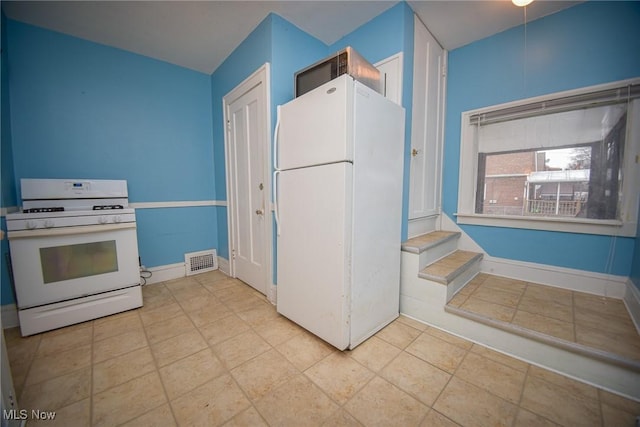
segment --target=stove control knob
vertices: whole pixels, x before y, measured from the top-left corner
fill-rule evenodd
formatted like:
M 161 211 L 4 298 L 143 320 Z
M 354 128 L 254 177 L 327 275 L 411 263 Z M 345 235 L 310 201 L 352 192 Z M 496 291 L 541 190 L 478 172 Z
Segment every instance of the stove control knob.
M 27 229 L 36 229 L 38 224 L 37 225 L 37 221 L 33 220 L 27 220 L 25 224 Z
M 55 225 L 53 220 L 47 219 L 49 220 L 45 220 L 44 225 L 45 228 L 53 228 L 54 226 Z
M 122 217 L 119 215 L 117 215 L 113 217 L 113 223 L 118 223 L 122 222 Z
M 108 217 L 104 216 L 101 216 L 99 219 L 99 223 L 102 224 L 106 224 L 108 221 Z

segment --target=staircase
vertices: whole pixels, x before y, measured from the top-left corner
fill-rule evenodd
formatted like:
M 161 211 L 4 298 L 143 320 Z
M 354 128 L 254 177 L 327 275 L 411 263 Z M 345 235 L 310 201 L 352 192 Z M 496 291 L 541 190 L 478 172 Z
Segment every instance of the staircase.
M 548 290 L 572 293 L 568 301 L 578 298 L 572 295 L 588 295 L 570 291 L 492 275 L 482 272 L 483 254 L 458 249 L 459 232 L 433 231 L 404 242 L 402 252 L 400 310 L 402 314 L 499 351 L 601 387 L 638 399 L 640 395 L 640 355 L 633 346 L 631 352 L 614 354 L 606 348 L 595 348 L 575 340 L 577 327 L 570 327 L 573 338 L 559 334 L 552 335 L 543 327 L 531 326 L 517 317 L 519 304 L 523 303 L 525 291 L 532 293 Z M 474 307 L 473 302 L 481 302 L 504 297 L 504 303 L 495 306 L 504 311 L 496 315 L 480 307 Z M 484 301 L 475 300 L 469 296 L 484 292 Z M 482 283 L 486 284 L 480 291 L 478 287 Z

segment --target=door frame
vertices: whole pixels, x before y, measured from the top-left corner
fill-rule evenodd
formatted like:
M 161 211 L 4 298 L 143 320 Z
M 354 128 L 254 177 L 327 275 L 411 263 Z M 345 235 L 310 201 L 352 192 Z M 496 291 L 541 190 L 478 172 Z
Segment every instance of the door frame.
M 259 85 L 263 88 L 265 119 L 265 125 L 263 129 L 263 134 L 265 161 L 263 172 L 263 181 L 266 187 L 267 211 L 270 215 L 265 215 L 266 227 L 265 250 L 265 280 L 266 286 L 265 293 L 270 302 L 275 303 L 275 287 L 273 283 L 273 226 L 273 215 L 271 190 L 272 186 L 271 179 L 271 100 L 270 77 L 270 63 L 266 62 L 222 98 L 223 108 L 223 118 L 226 184 L 228 204 L 227 202 L 229 270 L 230 277 L 236 277 L 235 272 L 236 267 L 233 252 L 233 248 L 235 243 L 233 234 L 235 213 L 238 206 L 234 196 L 235 181 L 231 175 L 230 159 L 229 120 L 229 108 L 232 103 L 243 95 Z

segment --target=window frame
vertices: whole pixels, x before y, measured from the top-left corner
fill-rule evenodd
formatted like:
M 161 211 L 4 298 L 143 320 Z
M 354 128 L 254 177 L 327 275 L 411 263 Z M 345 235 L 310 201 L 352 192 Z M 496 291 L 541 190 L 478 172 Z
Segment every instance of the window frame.
M 627 86 L 640 84 L 640 78 L 631 79 L 550 94 L 467 111 L 461 113 L 461 133 L 457 213 L 454 214 L 458 224 L 463 224 L 577 233 L 614 236 L 637 237 L 638 207 L 640 188 L 640 99 L 636 98 L 629 102 L 627 113 L 627 121 L 623 163 L 622 202 L 618 220 L 604 220 L 564 217 L 537 217 L 481 214 L 475 213 L 478 178 L 478 141 L 476 137 L 476 124 L 471 121 L 471 117 L 506 109 L 541 103 L 547 101 Z M 520 147 L 513 147 L 516 151 Z

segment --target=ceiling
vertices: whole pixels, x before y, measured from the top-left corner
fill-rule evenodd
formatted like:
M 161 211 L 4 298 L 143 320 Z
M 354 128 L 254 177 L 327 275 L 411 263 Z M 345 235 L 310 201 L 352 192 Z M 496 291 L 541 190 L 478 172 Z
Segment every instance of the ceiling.
M 271 11 L 327 44 L 331 44 L 394 5 L 397 1 L 328 1 L 324 0 L 286 1 L 62 1 L 3 1 L 1 7 L 8 18 L 144 55 L 208 74 L 212 73 L 225 59 Z M 444 1 L 409 0 L 407 2 L 445 49 L 450 50 L 524 23 L 524 9 L 517 7 L 507 0 Z M 576 1 L 538 0 L 527 7 L 527 22 L 580 3 Z

